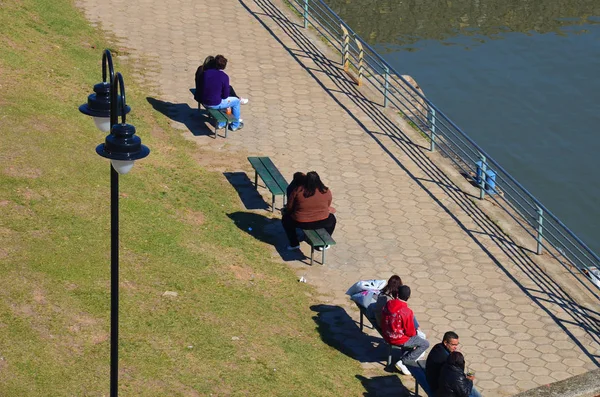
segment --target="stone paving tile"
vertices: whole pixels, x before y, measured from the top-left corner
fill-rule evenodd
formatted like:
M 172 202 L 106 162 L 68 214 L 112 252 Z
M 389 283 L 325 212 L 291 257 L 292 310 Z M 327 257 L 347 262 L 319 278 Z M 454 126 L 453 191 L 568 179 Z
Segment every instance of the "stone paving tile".
M 288 21 L 289 13 L 279 2 L 195 0 L 77 0 L 88 19 L 109 33 L 127 53 L 122 57 L 138 67 L 136 77 L 147 86 L 157 106 L 165 106 L 175 128 L 204 147 L 224 153 L 269 155 L 282 172 L 290 177 L 295 170 L 316 170 L 332 189 L 338 220 L 335 238 L 339 245 L 328 251 L 327 265 L 307 266 L 307 261 L 287 261 L 322 294 L 323 305 L 317 317 L 328 324 L 338 324 L 339 337 L 362 363 L 373 390 L 391 390 L 397 385 L 381 369 L 385 354 L 374 331 L 363 334 L 357 329 L 358 313 L 343 293 L 357 279 L 386 278 L 397 272 L 413 289 L 411 304 L 430 340 L 436 343 L 449 328 L 458 332 L 468 361 L 477 371 L 476 386 L 488 396 L 505 396 L 594 369 L 599 352 L 597 323 L 592 318 L 595 314 L 575 302 L 531 255 L 511 241 L 440 168 L 438 159 L 411 142 L 419 139 L 402 129 L 394 116 L 372 102 L 340 70 L 337 58 L 309 32 Z M 197 106 L 189 92 L 195 70 L 207 54 L 224 53 L 230 60 L 227 71 L 237 92 L 250 99 L 250 104 L 241 108 L 246 127 L 226 140 L 210 138 L 194 111 Z M 227 35 L 213 36 L 215 20 Z M 282 233 L 276 220 L 270 227 L 272 234 Z M 410 378 L 400 376 L 405 385 L 412 386 Z M 226 170 L 232 172 L 250 172 L 250 168 Z M 303 243 L 302 251 L 309 255 L 309 248 Z

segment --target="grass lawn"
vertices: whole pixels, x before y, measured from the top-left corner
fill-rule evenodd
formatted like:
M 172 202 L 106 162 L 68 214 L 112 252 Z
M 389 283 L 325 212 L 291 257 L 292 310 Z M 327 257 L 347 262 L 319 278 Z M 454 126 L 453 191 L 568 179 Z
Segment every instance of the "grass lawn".
M 164 118 L 147 103 L 144 88 L 135 84 L 131 65 L 122 65 L 115 56 L 116 69 L 124 74 L 131 111 L 128 121 L 152 151 L 149 157 L 136 163 L 132 171 L 120 179 L 121 282 L 120 331 L 120 391 L 123 396 L 219 396 L 228 395 L 343 396 L 361 395 L 364 389 L 355 377 L 362 372 L 359 364 L 323 342 L 313 322 L 311 287 L 298 282 L 292 270 L 270 256 L 272 248 L 237 228 L 228 215 L 242 210 L 237 194 L 221 174 L 200 167 L 196 158 L 210 155 L 169 128 Z M 110 251 L 109 162 L 95 154 L 95 147 L 105 138 L 78 109 L 101 77 L 102 50 L 110 45 L 98 30 L 91 28 L 70 0 L 0 0 L 0 321 L 0 396 L 108 396 L 109 368 Z M 162 297 L 164 291 L 177 291 L 178 297 Z

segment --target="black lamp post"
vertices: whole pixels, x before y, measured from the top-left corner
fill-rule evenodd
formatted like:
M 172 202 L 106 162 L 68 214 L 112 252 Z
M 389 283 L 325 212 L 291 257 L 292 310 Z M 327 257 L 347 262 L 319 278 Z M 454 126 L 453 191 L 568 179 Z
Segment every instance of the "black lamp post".
M 134 161 L 148 156 L 150 150 L 142 144 L 140 138 L 135 135 L 135 126 L 126 123 L 126 114 L 131 110 L 126 104 L 123 76 L 119 73 L 114 74 L 111 53 L 105 49 L 103 56 L 103 82 L 95 85 L 93 94 L 88 97 L 88 103 L 80 106 L 80 111 L 87 115 L 93 116 L 97 127 L 102 130 L 107 126 L 106 120 L 97 120 L 108 118 L 110 133 L 106 138 L 104 143 L 97 146 L 96 151 L 99 155 L 111 160 L 111 315 L 110 326 L 111 330 L 110 347 L 111 352 L 110 363 L 110 397 L 118 396 L 118 334 L 119 288 L 119 188 L 119 174 L 125 174 L 133 168 Z M 107 64 L 110 75 L 110 82 L 106 82 L 106 74 Z M 120 115 L 121 123 L 117 122 Z

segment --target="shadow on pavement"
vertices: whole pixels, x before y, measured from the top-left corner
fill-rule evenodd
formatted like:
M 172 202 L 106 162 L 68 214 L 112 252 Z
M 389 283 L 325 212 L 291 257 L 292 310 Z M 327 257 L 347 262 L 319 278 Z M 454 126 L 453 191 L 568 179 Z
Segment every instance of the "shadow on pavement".
M 214 131 L 207 126 L 209 119 L 206 113 L 200 110 L 191 107 L 186 103 L 175 104 L 170 102 L 163 101 L 150 97 L 146 97 L 148 103 L 156 110 L 174 121 L 184 124 L 189 131 L 195 136 L 210 136 L 214 137 Z
M 270 205 L 266 203 L 262 196 L 258 192 L 254 186 L 253 182 L 250 180 L 245 172 L 224 172 L 223 174 L 228 181 L 237 192 L 245 208 L 249 210 L 270 210 Z
M 381 148 L 383 152 L 421 188 L 465 233 L 526 296 L 547 314 L 596 366 L 600 366 L 600 356 L 597 349 L 590 349 L 584 345 L 583 337 L 593 342 L 587 346 L 600 346 L 600 316 L 596 308 L 580 305 L 575 298 L 562 288 L 560 283 L 530 256 L 531 250 L 522 246 L 504 232 L 474 201 L 477 197 L 458 186 L 427 154 L 423 147 L 415 143 L 395 122 L 386 115 L 382 106 L 366 97 L 356 85 L 345 73 L 340 62 L 329 59 L 307 36 L 307 31 L 292 21 L 270 0 L 238 0 L 241 4 L 314 80 Z M 342 95 L 350 99 L 357 108 L 375 124 L 381 132 L 375 133 L 360 121 L 359 117 L 337 98 Z M 402 163 L 394 151 L 399 150 L 417 166 L 424 177 L 417 176 Z M 498 257 L 485 245 L 491 242 L 508 258 L 508 262 Z M 262 11 L 255 13 L 244 2 L 251 1 Z M 432 189 L 437 187 L 444 192 L 443 202 Z M 468 226 L 459 218 L 466 215 L 474 226 Z M 294 44 L 293 48 L 285 44 L 281 37 L 291 40 Z M 277 25 L 277 32 L 268 26 L 265 19 Z M 566 264 L 555 257 L 568 272 L 574 273 Z M 326 81 L 335 85 L 334 89 L 327 87 Z M 388 138 L 392 143 L 384 143 L 383 137 Z M 580 284 L 589 291 L 591 287 Z M 593 292 L 599 301 L 600 296 Z
M 320 304 L 309 307 L 317 314 L 313 318 L 317 326 L 317 329 L 321 337 L 324 342 L 348 356 L 360 362 L 367 363 L 378 362 L 387 360 L 387 348 L 380 337 L 374 337 L 362 332 L 356 322 L 347 313 L 345 309 L 339 306 Z
M 362 384 L 365 389 L 364 397 L 387 397 L 387 396 L 404 397 L 415 396 L 415 394 L 405 387 L 400 378 L 396 375 L 379 376 L 370 378 L 365 377 L 361 375 L 356 375 L 356 377 Z
M 282 227 L 280 218 L 270 218 L 260 214 L 251 212 L 235 212 L 227 215 L 238 228 L 260 241 L 274 246 L 281 258 L 285 261 L 298 261 L 306 264 L 310 264 L 310 258 L 307 258 L 300 250 L 288 251 L 287 248 L 288 242 Z

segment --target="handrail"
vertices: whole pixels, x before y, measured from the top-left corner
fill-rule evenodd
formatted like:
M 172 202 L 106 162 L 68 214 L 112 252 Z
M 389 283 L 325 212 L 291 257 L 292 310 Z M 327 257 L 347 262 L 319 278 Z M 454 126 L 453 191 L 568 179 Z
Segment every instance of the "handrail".
M 396 108 L 410 124 L 428 137 L 431 151 L 438 150 L 449 159 L 472 181 L 479 187 L 481 200 L 487 195 L 536 241 L 538 255 L 544 248 L 563 265 L 572 265 L 580 272 L 590 271 L 592 267 L 600 268 L 600 257 L 594 252 L 521 184 L 480 147 L 474 140 L 467 135 L 448 117 L 390 65 L 322 0 L 287 0 L 288 5 L 294 9 L 303 20 L 305 28 L 311 27 L 341 54 L 340 62 L 346 72 L 352 68 L 358 72 L 357 84 L 362 85 L 365 81 L 383 95 L 383 106 Z M 590 289 L 589 284 L 600 290 L 600 279 L 597 283 L 584 283 L 579 281 L 600 300 L 598 294 Z

